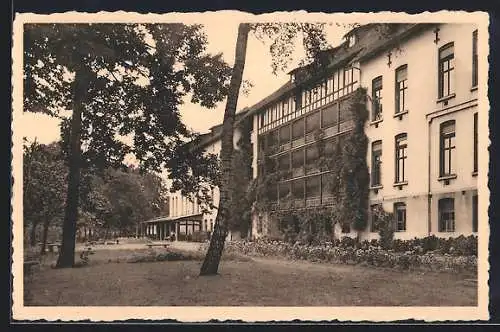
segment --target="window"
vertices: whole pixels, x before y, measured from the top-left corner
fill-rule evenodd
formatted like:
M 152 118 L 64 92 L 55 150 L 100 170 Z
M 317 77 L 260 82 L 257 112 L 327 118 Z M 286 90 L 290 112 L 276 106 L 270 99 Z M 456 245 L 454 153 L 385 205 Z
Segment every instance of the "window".
M 283 182 L 279 184 L 279 198 L 280 202 L 284 202 L 287 200 L 290 193 L 290 182 Z
M 478 30 L 474 30 L 476 31 L 473 31 L 473 38 L 472 45 L 473 43 L 472 56 L 472 87 L 476 87 L 478 84 L 478 44 L 477 46 L 478 38 Z
M 305 159 L 306 174 L 309 174 L 314 173 L 319 171 L 318 162 L 319 156 L 319 152 L 317 147 L 313 145 L 312 146 L 308 146 L 306 149 L 306 161 Z
M 395 86 L 396 91 L 395 92 L 396 99 L 395 102 L 396 107 L 395 114 L 400 113 L 406 111 L 407 104 L 406 104 L 408 84 L 407 81 L 407 65 L 404 65 L 396 69 Z
M 451 95 L 454 90 L 454 80 L 453 76 L 454 64 L 454 47 L 453 43 L 450 43 L 440 48 L 439 53 L 439 98 L 445 97 Z
M 472 230 L 473 232 L 477 232 L 478 230 L 478 196 L 476 195 L 474 195 L 472 201 L 473 213 L 472 226 Z
M 278 143 L 278 130 L 274 130 L 270 132 L 268 136 L 268 148 L 270 149 L 271 153 L 275 151 L 273 150 L 277 147 Z
M 336 151 L 337 144 L 337 140 L 335 139 L 329 139 L 324 141 L 324 149 L 323 153 L 325 157 L 333 157 Z
M 304 179 L 297 179 L 299 180 L 294 180 L 292 183 L 292 193 L 294 200 L 294 206 L 299 208 L 304 206 Z
M 406 204 L 404 203 L 399 202 L 394 204 L 394 208 L 395 226 L 395 231 L 398 232 L 402 232 L 406 231 Z
M 477 172 L 478 170 L 478 113 L 474 113 L 474 117 L 473 122 L 474 122 L 473 127 L 473 141 L 474 139 L 473 146 L 473 172 Z
M 208 231 L 208 220 L 206 219 L 204 219 L 204 225 L 205 231 Z
M 338 121 L 338 111 L 337 107 L 333 106 L 329 107 L 322 110 L 322 128 L 328 128 L 337 125 Z
M 379 186 L 381 183 L 381 168 L 382 146 L 382 141 L 378 140 L 380 141 L 373 142 L 372 145 L 372 149 L 371 164 L 372 162 L 371 178 L 372 186 Z
M 290 141 L 290 127 L 288 126 L 284 126 L 279 129 L 279 138 L 280 146 L 282 146 L 289 143 Z
M 439 232 L 455 232 L 455 226 L 454 203 L 454 198 L 445 198 L 438 201 L 438 205 L 439 221 Z
M 304 137 L 304 119 L 300 119 L 296 121 L 295 121 L 292 126 L 292 140 L 296 140 L 300 139 Z
M 257 233 L 262 233 L 263 227 L 263 216 L 261 215 L 258 216 L 257 227 Z
M 455 149 L 455 120 L 451 120 L 445 122 L 441 124 L 440 129 L 440 176 L 448 176 L 454 174 L 453 170 L 453 166 Z
M 319 205 L 320 203 L 321 192 L 320 181 L 320 176 L 311 176 L 313 177 L 308 177 L 306 180 L 306 197 L 308 200 L 308 205 L 313 205 L 311 206 Z
M 372 80 L 372 121 L 382 120 L 382 105 L 381 101 L 382 97 L 382 76 L 380 76 Z
M 395 183 L 401 183 L 406 181 L 405 166 L 406 161 L 407 157 L 407 134 L 403 133 L 396 136 L 395 140 L 396 160 L 396 164 Z
M 378 232 L 379 230 L 378 210 L 381 209 L 381 205 L 379 204 L 375 204 L 370 206 L 371 223 L 370 228 L 371 226 L 371 232 Z
M 339 101 L 339 116 L 340 130 L 344 130 L 341 128 L 343 128 L 342 123 L 343 125 L 346 121 L 347 122 L 353 118 L 352 114 L 351 105 L 348 103 Z
M 320 113 L 318 112 L 316 112 L 312 114 L 307 116 L 306 119 L 306 132 L 307 134 L 312 133 L 316 130 L 320 128 Z
M 301 149 L 295 150 L 292 153 L 292 165 L 293 177 L 305 175 L 304 174 L 304 150 L 302 147 Z
M 284 178 L 289 177 L 289 174 L 287 174 L 290 170 L 290 154 L 288 153 L 279 156 L 278 161 L 279 167 L 279 171 L 283 173 Z

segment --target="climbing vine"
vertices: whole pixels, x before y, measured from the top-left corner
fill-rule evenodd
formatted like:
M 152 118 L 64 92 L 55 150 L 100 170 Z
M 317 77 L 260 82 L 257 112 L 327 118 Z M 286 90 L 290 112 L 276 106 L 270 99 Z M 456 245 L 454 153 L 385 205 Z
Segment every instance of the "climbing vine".
M 251 208 L 252 202 L 248 198 L 247 191 L 253 177 L 252 170 L 252 165 L 253 153 L 250 136 L 252 123 L 250 119 L 246 119 L 239 124 L 237 129 L 241 132 L 241 136 L 237 143 L 237 148 L 233 153 L 233 179 L 231 182 L 231 188 L 233 195 L 231 206 L 230 205 L 231 217 L 229 223 L 229 229 L 232 231 L 240 231 L 241 236 L 246 238 L 251 222 Z
M 318 150 L 317 167 L 322 171 L 329 171 L 326 185 L 331 196 L 331 205 L 314 206 L 310 208 L 294 207 L 291 190 L 288 196 L 280 199 L 280 209 L 273 209 L 272 190 L 276 191 L 278 181 L 288 176 L 289 172 L 279 171 L 276 159 L 264 154 L 259 158 L 260 175 L 251 182 L 247 195 L 257 212 L 268 212 L 277 222 L 285 240 L 292 241 L 299 241 L 311 243 L 331 239 L 335 224 L 352 226 L 357 232 L 366 229 L 368 216 L 369 174 L 366 159 L 368 139 L 364 132 L 364 125 L 368 117 L 368 111 L 366 107 L 366 92 L 365 88 L 358 88 L 346 102 L 345 110 L 353 121 L 353 127 L 350 131 L 338 135 L 330 147 L 330 153 L 325 153 L 325 147 L 324 132 L 320 129 L 314 132 L 314 144 Z
M 393 213 L 389 213 L 385 211 L 381 205 L 377 205 L 373 211 L 375 216 L 374 221 L 375 221 L 374 228 L 378 230 L 380 246 L 384 249 L 391 249 L 392 247 L 394 236 L 394 217 Z

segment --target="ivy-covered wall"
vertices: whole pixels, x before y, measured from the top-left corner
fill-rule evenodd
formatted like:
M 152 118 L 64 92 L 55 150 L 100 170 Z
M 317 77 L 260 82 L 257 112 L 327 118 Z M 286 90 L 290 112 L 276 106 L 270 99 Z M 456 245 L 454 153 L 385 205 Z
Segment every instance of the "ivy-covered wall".
M 368 118 L 367 97 L 365 88 L 359 88 L 345 101 L 346 105 L 344 111 L 349 113 L 353 126 L 351 130 L 337 135 L 333 143 L 329 139 L 327 144 L 335 144 L 329 147 L 330 154 L 325 153 L 325 133 L 320 129 L 314 133 L 315 145 L 318 150 L 317 166 L 321 171 L 329 171 L 327 177 L 327 187 L 330 195 L 332 204 L 326 204 L 309 208 L 295 207 L 291 194 L 284 198 L 280 198 L 279 207 L 274 206 L 272 196 L 279 181 L 290 174 L 279 170 L 276 159 L 271 158 L 267 155 L 259 156 L 262 170 L 257 178 L 252 181 L 248 191 L 248 201 L 253 203 L 254 213 L 267 215 L 267 223 L 276 223 L 283 239 L 289 240 L 316 241 L 328 240 L 334 237 L 334 229 L 336 224 L 343 226 L 348 225 L 358 232 L 366 229 L 368 221 L 369 174 L 366 159 L 368 143 L 368 139 L 364 132 L 364 125 Z

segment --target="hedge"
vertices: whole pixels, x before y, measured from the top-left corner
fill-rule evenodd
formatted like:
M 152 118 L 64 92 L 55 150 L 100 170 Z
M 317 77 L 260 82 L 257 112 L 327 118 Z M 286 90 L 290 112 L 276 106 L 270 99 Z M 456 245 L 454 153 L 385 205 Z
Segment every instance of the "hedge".
M 292 244 L 281 241 L 262 239 L 253 241 L 226 242 L 225 251 L 257 257 L 275 257 L 293 260 L 304 260 L 314 262 L 323 262 L 347 264 L 358 264 L 392 268 L 440 271 L 468 271 L 473 272 L 477 271 L 477 237 L 476 246 L 472 245 L 474 239 L 464 238 L 453 240 L 445 239 L 441 240 L 430 237 L 425 239 L 416 239 L 408 241 L 394 241 L 394 250 L 385 250 L 380 247 L 376 240 L 364 242 L 357 244 L 354 239 L 345 238 L 341 241 L 328 242 L 318 245 L 312 245 L 297 243 Z

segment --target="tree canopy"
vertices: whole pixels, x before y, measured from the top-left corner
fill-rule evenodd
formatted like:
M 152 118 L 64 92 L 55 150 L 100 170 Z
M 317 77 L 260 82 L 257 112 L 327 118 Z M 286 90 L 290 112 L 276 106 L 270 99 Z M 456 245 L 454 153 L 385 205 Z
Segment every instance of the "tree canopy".
M 170 167 L 174 173 L 182 172 L 201 159 L 189 150 L 179 152 L 186 141 L 192 140 L 197 136 L 182 123 L 179 109 L 185 98 L 206 108 L 212 108 L 226 97 L 231 70 L 220 54 L 212 55 L 206 53 L 206 37 L 199 25 L 188 26 L 180 24 L 25 24 L 25 85 L 24 110 L 32 112 L 41 112 L 62 118 L 61 129 L 64 151 L 69 151 L 70 119 L 64 116 L 64 110 L 71 110 L 74 104 L 75 72 L 85 72 L 88 82 L 83 101 L 81 141 L 83 167 L 94 166 L 100 169 L 108 167 L 121 167 L 126 154 L 133 154 L 138 161 L 140 168 L 159 171 Z M 180 154 L 184 159 L 181 163 Z
M 31 233 L 30 238 L 31 246 L 35 244 L 35 240 L 36 229 L 39 224 L 61 222 L 63 216 L 66 197 L 66 184 L 67 168 L 64 163 L 59 147 L 56 143 L 48 145 L 25 141 L 23 159 L 24 164 L 23 175 L 23 186 L 24 190 L 23 195 L 23 206 L 24 228 L 31 227 Z
M 167 205 L 168 205 L 166 188 L 161 178 L 153 173 L 142 173 L 136 168 L 130 167 L 124 170 L 108 169 L 101 175 L 95 174 L 85 174 L 82 188 L 81 211 L 85 216 L 87 223 L 99 230 L 111 230 L 118 231 L 124 234 L 134 234 L 138 222 L 168 214 Z
M 62 147 L 68 158 L 69 173 L 62 246 L 57 267 L 73 267 L 80 192 L 80 169 L 93 168 L 102 173 L 105 169 L 122 167 L 125 156 L 132 153 L 137 160 L 141 171 L 160 171 L 166 168 L 172 168 L 172 174 L 185 173 L 185 178 L 189 179 L 190 175 L 202 180 L 209 177 L 198 170 L 192 171 L 203 157 L 200 151 L 184 148 L 186 142 L 197 137 L 181 121 L 179 107 L 185 98 L 204 107 L 211 108 L 224 99 L 228 91 L 231 69 L 222 59 L 221 55 L 206 54 L 206 37 L 199 25 L 188 26 L 181 24 L 26 24 L 24 30 L 24 111 L 41 112 L 62 118 L 61 127 Z M 63 110 L 72 110 L 71 119 L 63 117 Z M 183 182 L 177 182 L 177 186 L 183 187 Z M 187 159 L 179 161 L 179 155 Z

